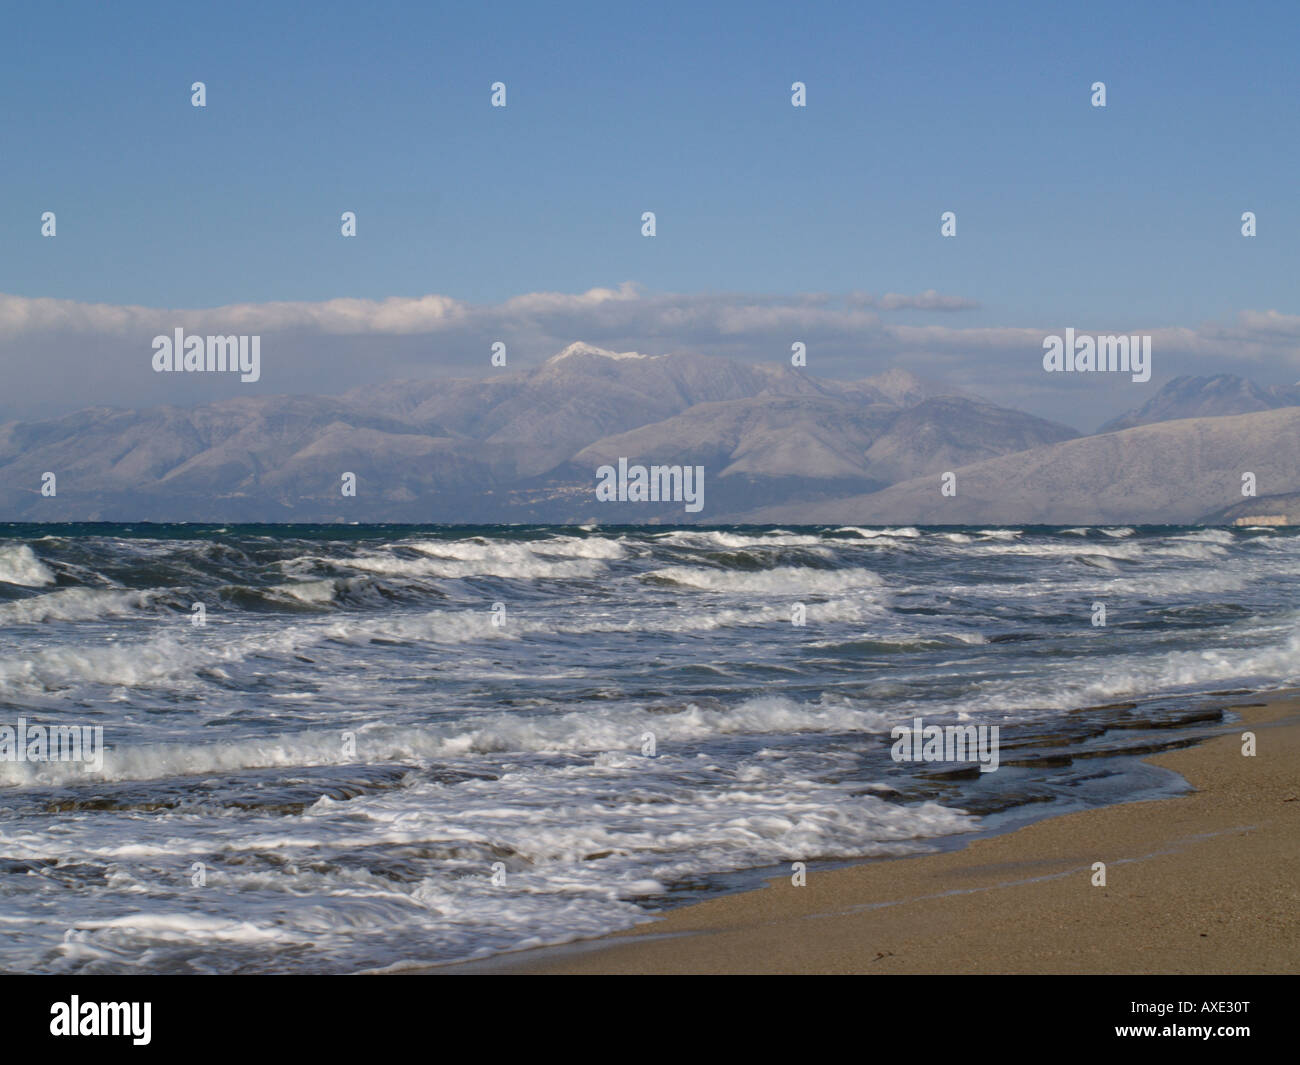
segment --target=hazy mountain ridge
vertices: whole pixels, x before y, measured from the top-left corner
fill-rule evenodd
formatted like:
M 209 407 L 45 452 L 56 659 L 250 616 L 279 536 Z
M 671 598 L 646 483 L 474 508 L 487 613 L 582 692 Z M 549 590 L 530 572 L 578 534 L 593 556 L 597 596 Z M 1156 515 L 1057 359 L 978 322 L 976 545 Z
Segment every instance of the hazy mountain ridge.
M 1181 375 L 1168 382 L 1144 405 L 1104 424 L 1097 432 L 1104 433 L 1158 422 L 1200 417 L 1242 414 L 1300 405 L 1300 385 L 1261 385 L 1238 375 L 1225 373 L 1206 377 Z
M 0 424 L 0 520 L 567 522 L 716 521 L 970 523 L 1192 522 L 1239 502 L 1241 472 L 1256 472 L 1262 493 L 1300 492 L 1300 479 L 1286 469 L 1300 408 L 1281 411 L 1292 392 L 1226 375 L 1171 380 L 1147 405 L 1109 424 L 1143 423 L 1091 436 L 895 370 L 856 381 L 822 379 L 786 364 L 754 365 L 700 355 L 616 353 L 577 342 L 538 366 L 481 378 L 388 382 L 333 397 L 285 396 L 235 398 L 193 408 L 90 409 L 47 421 Z M 595 470 L 625 457 L 632 463 L 703 466 L 706 506 L 697 514 L 672 504 L 596 503 Z M 1163 415 L 1188 407 L 1218 409 L 1272 404 L 1254 413 L 1167 421 Z M 938 474 L 958 473 L 957 496 L 939 496 Z M 341 495 L 342 474 L 356 474 L 357 496 Z M 57 474 L 57 495 L 40 492 L 47 471 Z
M 1117 524 L 1193 524 L 1214 520 L 1221 511 L 1242 501 L 1243 473 L 1254 473 L 1259 494 L 1300 493 L 1300 407 L 1246 414 L 1165 422 L 1065 441 L 954 468 L 956 495 L 943 496 L 938 474 L 913 479 L 861 496 L 822 501 L 816 508 L 761 507 L 742 516 L 744 521 L 784 523 L 797 519 L 813 523 L 868 522 L 951 525 L 987 524 L 1102 525 Z
M 824 380 L 788 365 L 756 366 L 690 354 L 613 353 L 578 342 L 538 366 L 485 378 L 389 382 L 333 397 L 292 396 L 235 398 L 193 408 L 89 409 L 54 420 L 0 425 L 0 516 L 5 520 L 232 520 L 571 521 L 608 513 L 592 509 L 596 467 L 626 456 L 633 462 L 704 465 L 707 499 L 737 504 L 867 492 L 945 460 L 954 446 L 995 454 L 1074 434 L 1072 430 L 988 404 L 898 369 L 857 381 Z M 340 495 L 343 473 L 358 477 L 356 498 Z M 56 473 L 56 495 L 40 494 L 44 473 Z M 629 520 L 683 520 L 634 510 Z

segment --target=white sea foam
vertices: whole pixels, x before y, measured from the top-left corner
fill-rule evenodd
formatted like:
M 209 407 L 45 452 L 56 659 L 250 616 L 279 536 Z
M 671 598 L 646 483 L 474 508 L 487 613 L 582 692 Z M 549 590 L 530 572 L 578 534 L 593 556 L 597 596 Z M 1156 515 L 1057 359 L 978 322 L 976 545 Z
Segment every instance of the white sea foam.
M 844 703 L 803 703 L 780 696 L 760 696 L 733 707 L 704 707 L 693 703 L 673 709 L 615 705 L 539 715 L 512 713 L 481 714 L 467 721 L 422 727 L 363 726 L 356 728 L 356 753 L 344 749 L 337 730 L 306 732 L 253 740 L 113 746 L 105 752 L 103 770 L 95 779 L 111 781 L 141 780 L 258 768 L 402 762 L 423 763 L 490 753 L 566 752 L 571 753 L 636 752 L 646 730 L 656 733 L 661 744 L 691 745 L 716 736 L 797 732 L 875 733 L 889 728 L 893 719 L 885 713 Z M 0 782 L 11 784 L 39 782 L 50 784 L 86 779 L 82 767 L 65 763 L 0 763 Z
M 1215 528 L 1204 528 L 1170 538 L 1174 542 L 1184 541 L 1193 542 L 1204 542 L 1225 545 L 1232 545 L 1239 542 L 1239 538 L 1229 531 Z
M 494 564 L 512 564 L 525 563 L 538 558 L 617 559 L 625 557 L 627 552 L 623 544 L 617 540 L 600 537 L 577 537 L 565 536 L 542 540 L 503 543 L 480 538 L 460 541 L 436 540 L 403 542 L 399 546 L 408 547 L 435 557 L 471 562 L 486 562 Z
M 720 570 L 703 567 L 675 566 L 648 572 L 645 577 L 686 587 L 726 594 L 788 595 L 794 596 L 841 593 L 853 589 L 880 589 L 883 583 L 880 577 L 866 569 L 823 570 L 804 567 L 779 567 L 766 570 L 748 571 Z
M 321 579 L 282 583 L 272 586 L 271 591 L 308 605 L 323 606 L 334 602 L 337 596 L 338 588 L 334 580 Z
M 851 526 L 845 526 L 834 530 L 838 532 L 851 532 L 865 539 L 887 538 L 892 539 L 917 539 L 922 537 L 921 531 L 913 527 L 887 528 L 876 529 Z
M 824 541 L 820 536 L 809 534 L 797 534 L 779 531 L 755 535 L 736 534 L 718 530 L 683 530 L 659 535 L 659 539 L 674 546 L 735 549 L 821 545 Z
M 500 545 L 499 549 L 480 558 L 461 559 L 429 556 L 425 558 L 411 559 L 376 553 L 359 555 L 342 563 L 354 569 L 372 573 L 415 578 L 445 578 L 454 579 L 486 576 L 513 579 L 558 579 L 591 577 L 603 571 L 606 563 L 600 558 L 547 559 L 518 545 Z
M 180 959 L 197 972 L 282 966 L 286 949 L 335 970 L 392 968 L 563 942 L 648 920 L 637 900 L 663 894 L 671 883 L 697 879 L 702 869 L 720 872 L 773 866 L 794 856 L 826 858 L 916 853 L 925 837 L 971 831 L 979 821 L 931 801 L 904 807 L 816 777 L 802 757 L 761 752 L 731 768 L 701 761 L 690 751 L 663 750 L 657 758 L 610 752 L 561 768 L 521 765 L 499 779 L 468 779 L 453 789 L 420 779 L 344 802 L 323 797 L 287 827 L 268 820 L 211 819 L 200 839 L 165 813 L 139 823 L 134 835 L 103 839 L 103 819 L 65 818 L 65 829 L 42 840 L 0 827 L 0 846 L 13 859 L 63 858 L 101 863 L 116 890 L 150 907 L 97 913 L 94 880 L 86 893 L 63 901 L 55 921 L 34 928 L 5 952 L 10 961 L 40 951 L 59 959 L 56 969 L 156 967 Z M 196 859 L 210 867 L 200 911 L 186 879 L 175 874 Z M 351 852 L 372 855 L 363 863 L 334 860 Z M 497 860 L 505 876 L 498 883 L 488 879 Z
M 129 591 L 95 588 L 69 587 L 24 599 L 0 603 L 0 623 L 27 624 L 55 621 L 76 621 L 135 616 L 152 608 L 160 593 L 152 591 Z
M 29 587 L 40 587 L 54 583 L 55 579 L 54 573 L 40 560 L 27 544 L 0 546 L 0 582 Z
M 212 628 L 191 628 L 183 620 L 167 630 L 146 639 L 44 648 L 27 654 L 0 657 L 0 695 L 23 689 L 52 691 L 87 683 L 128 687 L 174 686 L 192 683 L 198 670 L 242 661 L 253 656 L 286 656 L 321 639 L 322 629 L 291 626 L 276 631 L 228 637 Z
M 888 729 L 917 715 L 1009 724 L 1138 696 L 1295 682 L 1300 653 L 1292 615 L 1300 537 L 1257 539 L 1211 530 L 1157 534 L 1079 529 L 1073 537 L 994 529 L 953 533 L 845 526 L 837 535 L 696 529 L 515 540 L 481 537 L 321 542 L 98 541 L 37 544 L 32 559 L 62 585 L 0 603 L 0 721 L 105 723 L 104 777 L 68 764 L 0 764 L 4 796 L 0 852 L 20 866 L 0 873 L 0 929 L 0 968 L 72 972 L 269 970 L 285 964 L 330 972 L 459 958 L 595 935 L 647 919 L 641 901 L 722 872 L 779 868 L 794 860 L 906 853 L 978 823 L 958 810 L 963 784 L 942 804 L 874 799 L 870 765 L 887 752 Z M 177 589 L 104 587 L 114 581 L 175 583 L 210 601 L 206 629 L 166 611 Z M 768 569 L 721 568 L 709 562 L 730 549 L 782 564 Z M 1097 598 L 1106 601 L 1113 628 L 1092 630 L 1087 611 Z M 190 889 L 193 862 L 209 870 L 204 891 Z M 19 628 L 18 620 L 111 622 Z M 20 863 L 56 863 L 33 880 Z M 791 625 L 792 604 L 806 605 L 806 626 Z M 510 578 L 500 589 L 458 577 Z M 505 604 L 504 625 L 493 625 L 495 600 Z M 111 565 L 92 565 L 100 542 Z M 500 860 L 506 881 L 488 879 Z
M 1017 542 L 982 541 L 973 549 L 981 555 L 1015 555 L 1045 558 L 1095 556 L 1123 560 L 1136 560 L 1143 557 L 1145 546 L 1141 543 L 1055 543 L 1047 541 Z
M 1226 684 L 1246 682 L 1262 686 L 1292 686 L 1300 681 L 1300 632 L 1293 627 L 1287 634 L 1265 634 L 1242 629 L 1235 644 L 1194 651 L 1175 651 L 1161 656 L 1145 653 L 1112 655 L 1101 673 L 1085 661 L 1056 664 L 1050 675 L 1034 674 L 1011 678 L 997 677 L 978 683 L 973 693 L 949 703 L 947 708 L 976 715 L 998 712 L 1031 711 L 1039 714 L 1110 702 L 1118 698 L 1150 695 L 1181 690 L 1200 691 Z

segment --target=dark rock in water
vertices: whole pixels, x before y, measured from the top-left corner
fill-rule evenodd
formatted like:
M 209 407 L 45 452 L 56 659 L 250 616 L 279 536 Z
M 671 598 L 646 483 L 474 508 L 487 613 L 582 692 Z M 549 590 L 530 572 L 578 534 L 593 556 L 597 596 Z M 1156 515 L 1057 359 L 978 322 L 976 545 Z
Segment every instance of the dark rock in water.
M 1014 758 L 1010 759 L 1003 757 L 1000 761 L 1000 766 L 1012 766 L 1030 768 L 1056 768 L 1072 765 L 1074 760 L 1070 755 L 1044 755 L 1039 757 L 1025 758 Z

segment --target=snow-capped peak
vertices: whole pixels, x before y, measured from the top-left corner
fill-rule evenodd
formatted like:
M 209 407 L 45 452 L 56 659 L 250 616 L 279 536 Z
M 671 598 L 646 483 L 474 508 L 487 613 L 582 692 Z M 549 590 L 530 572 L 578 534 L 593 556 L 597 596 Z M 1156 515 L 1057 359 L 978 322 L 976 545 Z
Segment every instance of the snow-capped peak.
M 595 356 L 617 360 L 632 359 L 643 359 L 653 357 L 634 352 L 615 352 L 582 342 L 576 342 L 569 345 L 561 351 L 547 360 L 547 364 L 554 364 L 575 355 L 582 355 Z

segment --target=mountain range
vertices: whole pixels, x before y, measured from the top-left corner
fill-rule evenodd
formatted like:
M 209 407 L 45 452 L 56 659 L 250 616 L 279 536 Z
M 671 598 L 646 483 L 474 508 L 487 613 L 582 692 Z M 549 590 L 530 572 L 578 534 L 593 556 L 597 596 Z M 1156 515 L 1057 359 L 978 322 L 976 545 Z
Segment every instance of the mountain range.
M 1103 425 L 1099 432 L 1115 431 L 1152 423 L 1196 417 L 1211 417 L 1256 412 L 1300 405 L 1300 385 L 1280 386 L 1263 386 L 1234 374 L 1219 374 L 1208 377 L 1179 376 L 1170 381 L 1146 404 Z
M 1300 389 L 1263 386 L 1233 375 L 1172 380 L 1144 405 L 1089 435 L 895 369 L 856 381 L 826 380 L 789 365 L 754 365 L 694 354 L 641 355 L 574 343 L 533 369 L 496 371 L 489 377 L 388 382 L 335 396 L 255 396 L 191 407 L 91 408 L 57 418 L 0 424 L 0 521 L 421 522 L 712 522 L 969 524 L 974 523 L 1169 523 L 1205 520 L 1241 503 L 1242 474 L 1254 473 L 1261 496 L 1300 495 L 1300 472 L 1293 461 L 1300 438 Z M 700 466 L 705 470 L 705 507 L 693 515 L 677 503 L 597 502 L 596 470 L 624 458 L 631 463 Z M 943 473 L 954 474 L 955 495 L 940 492 Z M 340 490 L 347 472 L 356 477 L 355 497 Z

